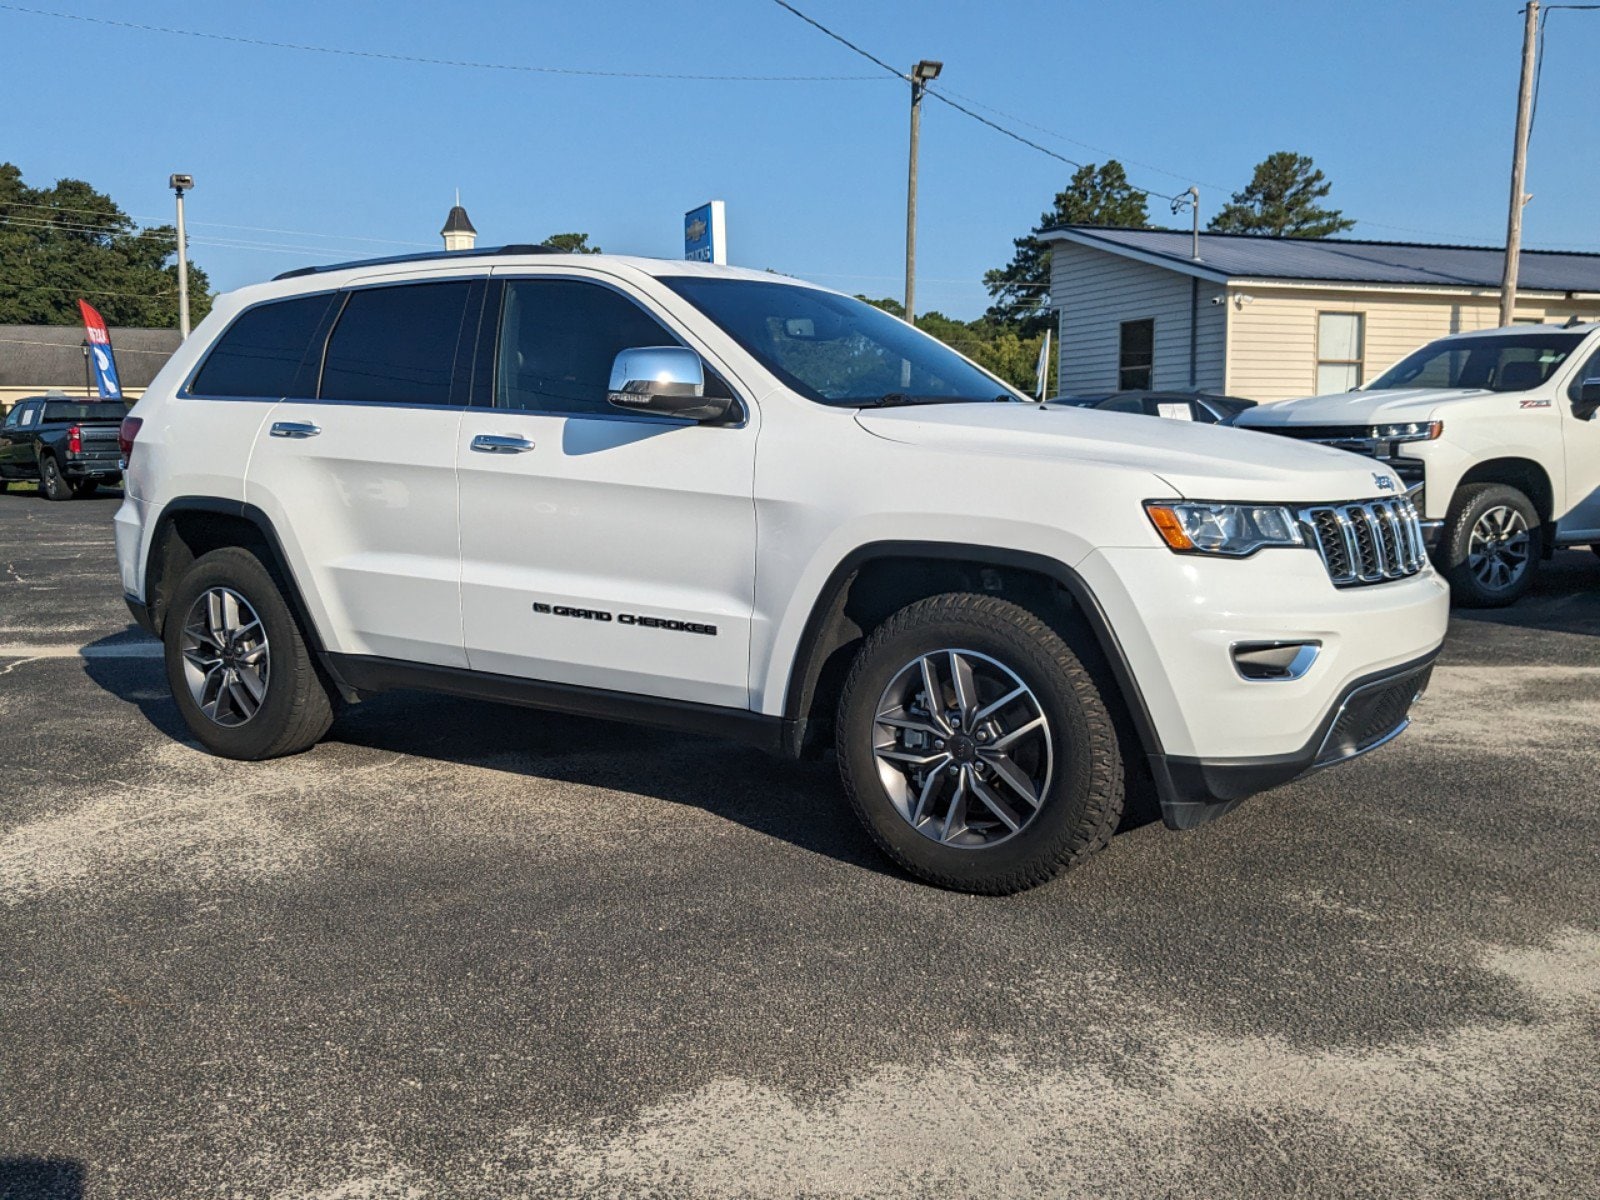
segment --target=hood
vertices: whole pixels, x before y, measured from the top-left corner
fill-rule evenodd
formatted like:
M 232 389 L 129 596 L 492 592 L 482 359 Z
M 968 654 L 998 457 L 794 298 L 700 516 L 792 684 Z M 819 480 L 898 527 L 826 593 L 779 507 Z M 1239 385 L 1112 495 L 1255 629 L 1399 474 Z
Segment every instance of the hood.
M 1431 420 L 1440 407 L 1505 394 L 1481 389 L 1415 388 L 1348 392 L 1264 404 L 1246 411 L 1236 422 L 1238 426 L 1327 425 L 1363 425 Z
M 1056 460 L 1143 471 L 1158 477 L 1183 497 L 1194 499 L 1288 502 L 1311 502 L 1367 498 L 1404 490 L 1387 468 L 1346 452 L 1266 434 L 1142 415 L 1017 403 L 961 404 L 861 410 L 856 419 L 867 432 L 886 440 L 967 455 Z M 1378 483 L 1378 477 L 1390 480 L 1393 488 Z

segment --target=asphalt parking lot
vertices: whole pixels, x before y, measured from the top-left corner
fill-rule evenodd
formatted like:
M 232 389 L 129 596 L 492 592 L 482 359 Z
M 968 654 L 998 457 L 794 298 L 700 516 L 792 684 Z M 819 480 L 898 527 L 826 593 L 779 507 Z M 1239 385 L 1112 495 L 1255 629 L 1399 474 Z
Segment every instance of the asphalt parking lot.
M 1433 686 L 1408 735 L 1372 757 L 1257 798 L 1220 823 L 1186 836 L 1131 822 L 1106 852 L 1056 884 L 999 901 L 942 893 L 902 879 L 877 858 L 847 811 L 827 765 L 786 765 L 735 745 L 450 699 L 395 693 L 346 710 L 325 743 L 304 756 L 255 765 L 218 761 L 185 740 L 149 644 L 128 629 L 110 545 L 115 497 L 60 504 L 0 494 L 0 1197 L 807 1196 L 1600 1196 L 1600 558 L 1565 551 L 1519 608 L 1457 620 Z

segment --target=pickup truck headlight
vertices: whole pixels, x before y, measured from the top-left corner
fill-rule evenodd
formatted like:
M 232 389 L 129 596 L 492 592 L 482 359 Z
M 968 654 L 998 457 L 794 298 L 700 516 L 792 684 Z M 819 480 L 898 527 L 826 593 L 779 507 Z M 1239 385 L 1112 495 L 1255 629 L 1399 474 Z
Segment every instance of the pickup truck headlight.
M 1372 433 L 1373 440 L 1396 442 L 1410 442 L 1435 440 L 1443 434 L 1443 421 L 1386 424 L 1374 426 Z
M 1292 511 L 1282 506 L 1226 503 L 1146 502 L 1145 509 L 1158 532 L 1172 551 L 1183 553 L 1200 553 L 1239 557 L 1247 556 L 1266 546 L 1305 546 L 1304 537 Z

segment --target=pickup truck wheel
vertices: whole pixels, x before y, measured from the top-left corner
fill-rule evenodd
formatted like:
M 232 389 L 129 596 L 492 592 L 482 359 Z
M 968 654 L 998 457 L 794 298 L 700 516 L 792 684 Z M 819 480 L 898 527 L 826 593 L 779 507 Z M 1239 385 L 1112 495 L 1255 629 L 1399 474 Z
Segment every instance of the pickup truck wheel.
M 1474 608 L 1501 607 L 1516 602 L 1531 586 L 1540 561 L 1542 547 L 1539 515 L 1531 500 L 1522 491 L 1504 484 L 1471 484 L 1459 489 L 1452 500 L 1439 545 L 1439 568 L 1451 586 L 1454 603 Z
M 235 759 L 257 760 L 297 753 L 315 744 L 326 732 L 333 719 L 332 701 L 273 573 L 251 551 L 231 546 L 201 556 L 185 574 L 174 593 L 164 626 L 165 663 L 169 686 L 191 733 L 212 753 Z
M 953 592 L 919 601 L 893 615 L 873 632 L 858 654 L 843 690 L 837 726 L 837 744 L 843 782 L 851 804 L 876 844 L 908 873 L 938 886 L 987 894 L 1010 894 L 1042 883 L 1107 844 L 1120 816 L 1125 791 L 1119 741 L 1102 685 L 1058 632 L 1030 610 L 995 597 Z
M 60 467 L 53 455 L 47 454 L 40 458 L 39 466 L 40 474 L 39 491 L 48 501 L 65 501 L 73 498 L 73 490 L 61 473 Z

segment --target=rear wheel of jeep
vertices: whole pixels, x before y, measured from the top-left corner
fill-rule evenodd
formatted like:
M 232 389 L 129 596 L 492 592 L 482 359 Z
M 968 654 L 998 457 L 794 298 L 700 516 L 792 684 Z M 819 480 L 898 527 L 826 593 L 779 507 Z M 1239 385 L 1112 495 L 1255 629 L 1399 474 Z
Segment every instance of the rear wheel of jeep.
M 1453 602 L 1464 607 L 1485 608 L 1509 605 L 1521 597 L 1532 584 L 1542 553 L 1542 533 L 1537 509 L 1525 493 L 1505 484 L 1470 484 L 1459 489 L 1450 504 L 1437 550 L 1439 568 L 1450 584 Z
M 256 555 L 242 548 L 228 546 L 196 559 L 174 592 L 164 624 L 165 664 L 170 689 L 191 732 L 210 752 L 234 759 L 259 760 L 300 752 L 315 744 L 332 724 L 333 708 L 330 693 L 319 675 L 308 646 L 274 576 Z
M 1005 894 L 1032 888 L 1107 844 L 1121 814 L 1125 786 L 1117 733 L 1104 685 L 1060 633 L 1027 608 L 989 596 L 954 592 L 919 601 L 895 613 L 869 637 L 856 658 L 841 699 L 836 738 L 842 778 L 852 806 L 877 845 L 908 873 L 936 885 L 969 892 Z

